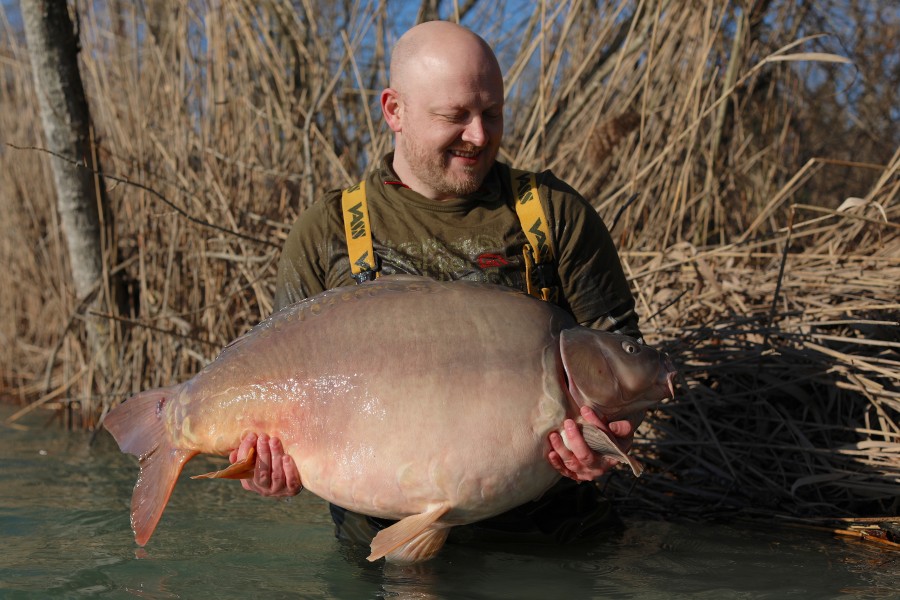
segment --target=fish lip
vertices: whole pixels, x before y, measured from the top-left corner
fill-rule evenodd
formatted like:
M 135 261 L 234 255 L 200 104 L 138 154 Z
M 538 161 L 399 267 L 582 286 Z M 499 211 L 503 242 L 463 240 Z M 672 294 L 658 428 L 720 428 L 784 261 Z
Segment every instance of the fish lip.
M 677 375 L 677 371 L 667 353 L 661 353 L 660 358 L 660 380 L 664 377 L 665 382 L 660 381 L 663 391 L 664 397 L 660 400 L 670 399 L 674 399 L 675 395 L 675 379 Z

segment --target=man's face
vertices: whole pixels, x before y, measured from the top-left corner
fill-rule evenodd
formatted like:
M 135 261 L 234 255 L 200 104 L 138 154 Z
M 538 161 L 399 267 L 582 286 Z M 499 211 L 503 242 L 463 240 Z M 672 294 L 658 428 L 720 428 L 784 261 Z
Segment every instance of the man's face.
M 496 159 L 503 132 L 503 82 L 498 72 L 477 65 L 456 64 L 448 69 L 444 64 L 426 77 L 419 78 L 399 95 L 402 106 L 402 130 L 397 137 L 398 148 L 417 182 L 405 182 L 415 189 L 418 185 L 429 198 L 442 199 L 470 194 L 478 190 Z

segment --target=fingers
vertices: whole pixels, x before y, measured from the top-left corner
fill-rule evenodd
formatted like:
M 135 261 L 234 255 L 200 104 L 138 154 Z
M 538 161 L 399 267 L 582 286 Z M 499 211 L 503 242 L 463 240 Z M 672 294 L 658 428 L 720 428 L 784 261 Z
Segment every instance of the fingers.
M 632 423 L 626 420 L 622 420 L 609 423 L 609 428 L 612 433 L 617 439 L 619 445 L 625 452 L 629 451 L 632 445 L 634 437 L 634 427 Z
M 548 459 L 552 466 L 565 477 L 572 479 L 577 480 L 577 476 L 574 472 L 567 468 L 558 453 L 551 451 L 548 456 Z
M 267 495 L 284 497 L 298 494 L 302 489 L 299 471 L 296 464 L 291 456 L 285 453 L 282 443 L 279 438 L 273 437 L 269 439 L 270 471 L 270 483 Z
M 612 436 L 618 438 L 619 444 L 626 452 L 630 448 L 633 440 L 634 432 L 634 426 L 629 420 L 620 420 L 607 423 L 606 419 L 598 417 L 594 411 L 587 406 L 582 406 L 580 410 L 581 416 L 589 423 L 597 427 Z
M 562 475 L 577 481 L 593 480 L 593 476 L 588 473 L 588 466 L 584 463 L 593 459 L 593 455 L 590 449 L 585 443 L 580 431 L 574 421 L 567 419 L 564 423 L 565 434 L 568 441 L 568 448 L 559 433 L 553 431 L 550 435 L 551 451 L 548 455 L 548 459 L 551 465 Z
M 585 441 L 577 424 L 572 419 L 567 419 L 563 425 L 568 446 L 563 441 L 558 432 L 552 432 L 549 437 L 552 449 L 548 454 L 548 461 L 563 476 L 579 481 L 591 481 L 605 474 L 617 461 L 595 454 Z M 602 428 L 606 429 L 605 423 Z
M 271 460 L 269 495 L 276 496 L 292 496 L 297 494 L 302 490 L 302 486 L 299 471 L 296 464 L 291 456 L 285 453 L 282 443 L 279 438 L 273 437 L 269 439 L 269 453 Z
M 283 466 L 285 458 L 293 464 L 293 460 L 285 454 L 279 438 L 270 438 L 267 434 L 258 435 L 252 432 L 244 435 L 238 448 L 229 452 L 229 460 L 233 463 L 247 458 L 251 449 L 255 449 L 256 455 L 253 474 L 251 478 L 241 480 L 241 484 L 244 489 L 265 496 L 288 495 L 281 493 L 285 488 L 285 472 Z M 299 482 L 299 475 L 294 464 L 294 474 Z M 296 489 L 291 495 L 298 493 L 300 489 Z
M 271 467 L 270 474 L 270 491 L 277 494 L 277 492 L 284 489 L 285 485 L 285 474 L 283 466 L 284 450 L 281 442 L 279 438 L 273 437 L 268 439 L 268 447 L 269 463 Z
M 242 440 L 240 446 L 229 454 L 229 459 L 232 463 L 246 458 L 251 448 L 255 448 L 257 454 L 252 478 L 241 480 L 243 488 L 266 497 L 291 496 L 298 494 L 302 489 L 302 484 L 298 468 L 292 457 L 285 452 L 281 440 L 276 437 L 271 437 L 266 434 L 257 435 L 249 432 Z
M 271 475 L 272 455 L 269 443 L 269 436 L 266 434 L 261 434 L 258 439 L 256 446 L 257 455 L 256 464 L 256 468 L 254 473 L 253 482 L 263 495 L 268 495 L 271 482 Z
M 567 445 L 574 457 L 580 464 L 591 465 L 594 461 L 594 454 L 591 448 L 587 444 L 578 425 L 571 419 L 567 419 L 564 423 Z M 569 464 L 573 464 L 570 459 Z
M 283 445 L 279 438 L 272 437 L 269 441 L 269 447 L 271 455 L 271 478 L 270 491 L 273 496 L 292 496 L 298 494 L 302 489 L 298 468 L 292 457 L 284 452 Z
M 634 432 L 632 424 L 626 420 L 625 420 L 610 422 L 609 425 L 609 429 L 616 437 L 625 438 L 633 435 Z
M 240 446 L 235 450 L 230 453 L 229 460 L 233 463 L 247 458 L 251 448 L 255 448 L 258 438 L 255 433 L 249 433 L 242 438 Z M 244 489 L 250 491 L 256 491 L 252 484 L 252 480 L 248 479 L 242 479 L 241 484 Z
M 254 433 L 250 433 L 243 436 L 239 447 L 230 453 L 229 459 L 232 463 L 246 458 L 251 448 L 255 448 L 257 440 L 257 435 Z
M 589 423 L 608 433 L 609 431 L 606 422 L 596 415 L 596 413 L 588 406 L 585 405 L 581 407 L 580 412 L 581 416 Z
M 555 431 L 550 434 L 550 441 L 552 449 L 548 455 L 548 459 L 553 467 L 564 476 L 569 478 L 576 479 L 575 473 L 566 466 L 566 459 L 571 460 L 571 453 L 566 447 L 560 435 Z
M 285 475 L 285 487 L 286 485 L 285 495 L 293 496 L 298 494 L 302 489 L 302 484 L 297 466 L 293 459 L 288 455 L 284 455 L 282 458 L 282 465 Z

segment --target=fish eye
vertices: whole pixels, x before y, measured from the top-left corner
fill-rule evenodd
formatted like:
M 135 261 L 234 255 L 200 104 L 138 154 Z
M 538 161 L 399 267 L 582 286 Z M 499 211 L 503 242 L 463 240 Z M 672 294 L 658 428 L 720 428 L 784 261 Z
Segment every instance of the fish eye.
M 639 352 L 640 348 L 635 343 L 626 340 L 622 342 L 622 346 L 625 352 L 631 354 L 635 354 Z

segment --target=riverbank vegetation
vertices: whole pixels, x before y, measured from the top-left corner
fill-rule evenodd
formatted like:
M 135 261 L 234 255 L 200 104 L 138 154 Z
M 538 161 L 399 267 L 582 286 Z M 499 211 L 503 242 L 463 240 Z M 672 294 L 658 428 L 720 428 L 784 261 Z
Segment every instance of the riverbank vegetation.
M 795 517 L 897 515 L 900 495 L 900 138 L 898 8 L 861 0 L 726 2 L 691 1 L 519 3 L 505 2 L 341 3 L 281 0 L 176 3 L 147 1 L 79 4 L 80 67 L 94 124 L 96 150 L 114 222 L 103 226 L 104 270 L 122 282 L 117 291 L 101 285 L 99 304 L 89 306 L 74 294 L 27 53 L 15 15 L 0 12 L 0 199 L 2 283 L 0 293 L 0 397 L 22 405 L 10 422 L 37 410 L 71 428 L 95 429 L 109 407 L 138 391 L 186 379 L 215 357 L 219 349 L 270 313 L 279 248 L 296 216 L 324 191 L 356 182 L 367 164 L 391 148 L 376 107 L 391 42 L 419 17 L 460 18 L 494 45 L 506 73 L 508 116 L 502 159 L 521 168 L 550 168 L 587 196 L 610 226 L 635 291 L 647 341 L 669 351 L 681 371 L 678 397 L 653 414 L 640 432 L 636 450 L 651 467 L 639 481 L 618 473 L 604 483 L 632 511 L 703 518 L 742 512 Z M 87 351 L 85 322 L 104 322 L 108 362 Z

